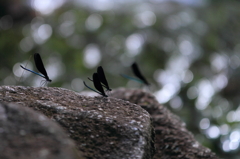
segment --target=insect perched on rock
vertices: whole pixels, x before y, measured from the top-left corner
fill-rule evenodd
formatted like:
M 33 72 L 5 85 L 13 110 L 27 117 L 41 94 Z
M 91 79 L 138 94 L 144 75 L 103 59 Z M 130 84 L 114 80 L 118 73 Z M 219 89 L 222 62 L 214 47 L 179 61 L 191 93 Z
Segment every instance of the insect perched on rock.
M 99 77 L 98 73 L 94 73 L 92 77 L 92 80 L 94 84 L 94 87 L 98 90 L 96 90 L 92 88 L 87 85 L 86 84 L 83 80 L 83 82 L 86 87 L 95 92 L 105 97 L 109 97 L 105 94 L 103 87 L 99 78 Z
M 35 65 L 38 70 L 40 73 L 38 73 L 29 69 L 26 68 L 21 65 L 20 65 L 23 69 L 35 74 L 45 79 L 46 79 L 47 82 L 51 82 L 52 80 L 49 78 L 44 66 L 40 55 L 39 53 L 35 53 L 34 56 Z
M 136 81 L 140 83 L 142 83 L 148 86 L 151 85 L 149 83 L 142 74 L 139 69 L 137 63 L 134 62 L 131 66 L 133 72 L 136 77 L 139 77 L 137 78 L 133 77 L 123 74 L 120 75 L 123 76 L 125 78 Z
M 112 89 L 111 90 L 106 79 L 104 71 L 102 67 L 103 66 L 99 66 L 97 69 L 97 73 L 100 81 L 101 82 L 103 87 L 107 89 L 107 91 L 111 91 Z M 90 81 L 94 81 L 92 79 L 88 78 Z

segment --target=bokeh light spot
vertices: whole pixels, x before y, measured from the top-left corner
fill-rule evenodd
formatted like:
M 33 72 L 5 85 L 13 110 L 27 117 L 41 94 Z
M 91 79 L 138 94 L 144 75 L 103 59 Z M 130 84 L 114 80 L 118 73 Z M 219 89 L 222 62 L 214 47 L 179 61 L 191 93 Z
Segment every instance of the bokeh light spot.
M 94 14 L 90 15 L 87 19 L 85 23 L 86 28 L 91 31 L 94 31 L 98 29 L 102 24 L 103 19 L 101 15 L 97 14 Z
M 229 144 L 229 146 L 230 150 L 234 150 L 238 149 L 239 145 L 239 141 L 231 141 Z
M 84 53 L 84 63 L 86 67 L 91 68 L 96 67 L 97 65 L 101 60 L 101 54 L 99 49 L 97 45 L 94 44 L 90 44 L 85 48 Z
M 73 22 L 65 21 L 67 22 L 62 23 L 59 28 L 59 33 L 60 31 L 61 36 L 65 38 L 68 37 L 74 33 L 75 27 Z
M 208 129 L 210 125 L 210 122 L 208 118 L 204 118 L 200 121 L 199 126 L 201 129 Z
M 213 71 L 219 72 L 227 67 L 228 60 L 226 56 L 224 55 L 218 54 L 220 53 L 216 53 L 212 55 L 210 59 L 211 63 L 211 67 Z
M 228 122 L 232 122 L 236 121 L 236 115 L 234 111 L 229 111 L 227 114 L 226 118 Z
M 20 44 L 19 44 L 22 51 L 27 52 L 31 51 L 34 46 L 34 43 L 32 38 L 30 37 L 26 37 L 20 41 Z
M 38 34 L 40 38 L 44 41 L 48 39 L 52 34 L 52 27 L 51 26 L 47 24 L 44 24 L 40 26 L 38 30 Z
M 230 146 L 229 148 L 230 141 L 229 140 L 225 140 L 222 145 L 222 147 L 223 151 L 228 152 L 230 151 Z
M 199 93 L 196 103 L 196 108 L 200 110 L 204 110 L 208 105 L 210 103 L 215 92 L 212 85 L 210 81 L 206 79 L 203 79 L 199 82 L 198 87 Z
M 227 135 L 228 134 L 230 130 L 228 125 L 226 124 L 224 124 L 220 126 L 220 131 L 221 135 Z
M 57 79 L 60 76 L 65 73 L 65 64 L 63 64 L 60 58 L 61 57 L 52 57 L 48 59 L 49 61 L 47 66 L 46 64 L 46 69 L 48 73 L 50 79 L 54 80 L 53 81 Z
M 183 104 L 182 100 L 179 96 L 175 96 L 174 98 L 170 100 L 170 106 L 174 109 L 180 110 L 182 108 Z
M 156 15 L 151 11 L 145 11 L 143 12 L 142 12 L 136 15 L 135 18 L 135 25 L 140 28 L 141 28 L 154 25 L 156 21 Z
M 46 15 L 50 14 L 58 8 L 62 6 L 63 5 L 65 1 L 63 0 L 34 0 L 30 2 L 32 3 L 31 4 L 32 8 L 33 8 L 37 11 L 43 14 L 47 14 Z
M 129 52 L 130 57 L 131 56 L 134 56 L 138 54 L 139 54 L 140 50 L 141 51 L 143 43 L 144 43 L 144 39 L 143 39 L 142 35 L 135 33 L 137 34 L 133 34 L 129 36 L 126 40 L 126 46 Z
M 227 84 L 228 83 L 228 79 L 225 74 L 219 74 L 213 77 L 212 84 L 215 90 L 218 91 L 224 88 Z
M 159 103 L 165 103 L 169 101 L 173 96 L 176 92 L 177 91 L 175 86 L 171 84 L 167 84 L 163 86 L 163 88 L 155 93 L 156 99 L 157 99 Z
M 180 52 L 184 55 L 188 55 L 192 54 L 194 49 L 193 45 L 190 41 L 184 40 L 180 42 L 179 47 Z
M 72 80 L 71 84 L 71 88 L 74 90 L 79 92 L 83 90 L 84 88 L 83 80 L 79 78 L 76 78 Z
M 215 138 L 219 137 L 220 133 L 220 131 L 218 127 L 216 126 L 212 126 L 207 130 L 207 134 L 209 138 Z
M 43 25 L 40 25 L 38 29 L 34 29 L 33 34 L 34 41 L 38 44 L 43 44 L 50 36 L 51 38 L 52 32 L 52 27 L 50 25 L 46 24 L 41 24 Z
M 189 88 L 187 92 L 187 97 L 190 99 L 196 99 L 194 98 L 198 97 L 198 91 L 197 87 L 193 86 Z
M 229 139 L 233 142 L 239 142 L 240 140 L 240 132 L 237 130 L 236 130 L 232 132 L 231 133 L 229 137 Z
M 185 83 L 190 83 L 193 79 L 193 73 L 189 70 L 185 70 L 187 71 L 183 71 L 182 74 L 182 81 Z

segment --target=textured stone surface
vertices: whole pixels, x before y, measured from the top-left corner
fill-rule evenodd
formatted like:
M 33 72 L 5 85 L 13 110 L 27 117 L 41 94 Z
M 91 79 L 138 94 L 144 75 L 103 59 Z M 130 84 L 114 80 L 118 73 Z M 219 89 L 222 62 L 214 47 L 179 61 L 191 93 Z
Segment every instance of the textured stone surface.
M 153 130 L 149 114 L 139 106 L 119 99 L 108 97 L 109 98 L 101 97 L 89 97 L 83 96 L 75 92 L 60 88 L 42 87 L 35 88 L 31 87 L 11 86 L 2 86 L 0 89 L 0 102 L 14 102 L 20 105 L 33 108 L 35 110 L 41 112 L 51 119 L 56 121 L 64 128 L 68 131 L 71 138 L 74 139 L 78 148 L 86 158 L 123 159 L 121 158 L 132 159 L 151 159 L 153 155 Z
M 116 89 L 118 90 L 112 91 L 111 96 L 125 100 L 139 105 L 143 108 L 148 111 L 152 118 L 155 129 L 155 142 L 156 154 L 154 155 L 154 159 L 213 159 L 219 158 L 213 153 L 209 149 L 202 146 L 195 140 L 192 134 L 186 129 L 185 124 L 181 121 L 179 117 L 178 117 L 172 113 L 166 108 L 158 103 L 153 95 L 150 94 L 141 90 L 127 89 Z
M 83 157 L 80 157 L 73 141 L 69 139 L 69 138 L 60 126 L 43 115 L 32 110 L 15 104 L 0 104 L 0 158 L 3 159 L 83 159 Z

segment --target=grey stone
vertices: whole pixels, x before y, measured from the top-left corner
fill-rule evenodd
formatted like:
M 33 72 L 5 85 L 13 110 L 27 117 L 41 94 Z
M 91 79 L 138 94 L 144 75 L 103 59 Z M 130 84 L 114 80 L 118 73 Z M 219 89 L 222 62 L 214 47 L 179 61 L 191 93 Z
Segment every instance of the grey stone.
M 78 150 L 81 151 L 86 158 L 107 159 L 151 159 L 154 151 L 153 142 L 153 129 L 149 113 L 137 105 L 123 100 L 110 97 L 87 97 L 75 92 L 60 88 L 42 87 L 35 88 L 31 87 L 11 86 L 2 86 L 0 89 L 0 102 L 13 102 L 26 107 L 29 107 L 44 114 L 49 118 L 57 122 L 68 132 L 70 137 L 75 140 Z
M 125 100 L 139 105 L 147 111 L 148 111 L 152 118 L 155 131 L 155 144 L 156 152 L 153 159 L 215 159 L 219 158 L 209 149 L 203 146 L 195 140 L 193 134 L 186 129 L 185 123 L 181 121 L 179 117 L 170 112 L 167 108 L 157 102 L 157 101 L 153 95 L 147 92 L 141 90 L 135 89 L 127 89 L 123 88 L 121 89 L 117 89 L 111 92 L 111 96 Z
M 74 143 L 67 135 L 59 125 L 49 119 L 45 116 L 30 109 L 14 104 L 0 104 L 0 158 L 3 159 L 83 159 L 77 151 Z M 4 93 L 8 94 L 7 92 Z

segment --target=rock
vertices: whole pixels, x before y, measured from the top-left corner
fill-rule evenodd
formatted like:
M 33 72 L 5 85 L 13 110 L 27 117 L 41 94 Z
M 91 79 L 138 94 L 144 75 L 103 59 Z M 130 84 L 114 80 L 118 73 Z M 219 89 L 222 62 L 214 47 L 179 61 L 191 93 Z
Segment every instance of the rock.
M 49 119 L 45 116 L 30 109 L 14 104 L 0 104 L 0 158 L 3 159 L 83 159 L 83 157 L 80 157 L 77 152 L 73 141 L 69 139 L 69 138 L 60 126 L 59 126 L 54 122 Z
M 30 107 L 39 112 L 41 112 L 51 119 L 59 123 L 69 134 L 71 138 L 75 140 L 78 150 L 80 150 L 86 158 L 107 159 L 151 159 L 154 151 L 153 142 L 153 129 L 149 113 L 137 105 L 123 100 L 109 97 L 87 97 L 75 92 L 60 88 L 42 87 L 35 88 L 31 87 L 11 86 L 2 86 L 0 89 L 0 96 L 1 94 L 0 102 L 13 102 L 26 107 Z
M 180 118 L 175 115 L 162 105 L 160 105 L 152 94 L 145 92 L 141 90 L 127 89 L 119 89 L 112 91 L 111 96 L 125 100 L 139 105 L 147 111 L 148 111 L 152 118 L 155 129 L 155 142 L 156 154 L 154 155 L 154 159 L 196 159 L 217 159 L 218 157 L 212 152 L 207 148 L 203 147 L 200 143 L 195 140 L 192 134 L 186 128 L 184 123 L 180 120 Z

